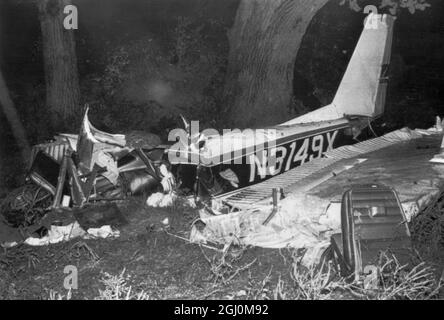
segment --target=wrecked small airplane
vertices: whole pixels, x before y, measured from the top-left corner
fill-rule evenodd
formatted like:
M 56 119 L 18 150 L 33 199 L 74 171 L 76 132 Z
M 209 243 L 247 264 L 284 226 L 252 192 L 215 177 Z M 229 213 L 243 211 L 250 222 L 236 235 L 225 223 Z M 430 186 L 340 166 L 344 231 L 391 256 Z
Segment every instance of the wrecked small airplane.
M 319 109 L 273 127 L 251 130 L 236 130 L 220 135 L 206 131 L 194 133 L 188 126 L 185 136 L 178 135 L 172 145 L 164 145 L 133 147 L 127 143 L 125 136 L 109 134 L 96 129 L 90 122 L 86 111 L 79 135 L 61 134 L 55 137 L 55 141 L 34 146 L 28 176 L 28 184 L 36 187 L 27 189 L 2 205 L 1 211 L 5 215 L 40 205 L 47 208 L 72 207 L 82 207 L 87 203 L 105 200 L 116 200 L 142 193 L 149 194 L 157 191 L 168 193 L 178 188 L 187 189 L 201 199 L 207 199 L 258 183 L 323 156 L 325 152 L 344 145 L 357 143 L 357 138 L 364 129 L 371 128 L 371 122 L 383 114 L 388 81 L 388 72 L 393 34 L 394 16 L 371 14 L 367 17 L 363 31 L 332 103 Z
M 336 94 L 332 103 L 326 106 L 279 125 L 267 128 L 241 131 L 235 130 L 221 135 L 189 132 L 187 139 L 179 137 L 179 141 L 167 150 L 176 178 L 186 187 L 194 190 L 202 198 L 220 195 L 261 182 L 318 158 L 322 158 L 324 153 L 333 149 L 358 142 L 356 138 L 368 127 L 372 133 L 371 122 L 383 114 L 388 83 L 388 68 L 390 59 L 395 16 L 371 14 L 366 19 L 364 28 Z

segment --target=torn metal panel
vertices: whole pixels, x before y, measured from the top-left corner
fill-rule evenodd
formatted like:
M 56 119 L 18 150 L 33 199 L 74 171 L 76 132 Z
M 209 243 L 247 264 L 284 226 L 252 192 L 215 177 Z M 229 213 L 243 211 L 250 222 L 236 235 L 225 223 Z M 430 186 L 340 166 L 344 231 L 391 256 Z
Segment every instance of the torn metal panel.
M 438 164 L 444 164 L 444 135 L 443 137 L 439 151 L 439 153 L 434 156 L 430 161 L 430 162 Z M 442 124 L 441 126 L 441 132 L 442 130 Z
M 57 181 L 56 190 L 54 197 L 52 208 L 58 208 L 60 205 L 61 200 L 63 195 L 63 191 L 66 184 L 65 183 L 66 179 L 68 162 L 68 157 L 71 155 L 65 154 L 62 161 L 59 172 Z
M 32 150 L 30 160 L 30 165 L 33 164 L 36 157 L 39 152 L 44 152 L 48 156 L 58 163 L 62 162 L 64 154 L 69 150 L 73 150 L 67 140 L 61 136 L 56 136 L 54 141 L 50 143 L 40 144 L 33 147 Z
M 98 130 L 91 125 L 88 118 L 88 109 L 85 113 L 76 148 L 78 159 L 78 167 L 82 174 L 90 173 L 95 164 L 96 164 L 107 169 L 103 174 L 112 183 L 116 186 L 119 173 L 116 160 L 113 156 L 113 152 L 117 152 L 121 149 L 125 147 L 125 136 L 121 135 L 111 135 Z
M 390 250 L 397 255 L 398 259 L 407 256 L 412 247 L 411 246 L 410 234 L 406 218 L 396 191 L 394 189 L 381 185 L 362 185 L 353 187 L 344 193 L 342 202 L 341 213 L 342 244 L 337 242 L 337 237 L 333 238 L 334 247 L 344 269 L 340 270 L 346 275 L 353 274 L 357 276 L 363 272 L 365 267 L 373 263 L 380 251 Z
M 55 196 L 58 179 L 58 175 L 60 168 L 60 164 L 54 158 L 50 156 L 44 151 L 40 150 L 33 158 L 33 162 L 29 171 L 28 178 L 37 185 L 42 187 L 53 195 Z

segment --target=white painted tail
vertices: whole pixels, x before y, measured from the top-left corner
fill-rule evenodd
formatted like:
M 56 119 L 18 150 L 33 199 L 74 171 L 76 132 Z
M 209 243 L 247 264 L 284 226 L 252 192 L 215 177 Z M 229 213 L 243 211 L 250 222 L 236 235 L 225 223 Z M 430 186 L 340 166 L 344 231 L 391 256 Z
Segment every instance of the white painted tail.
M 394 22 L 396 18 L 389 15 L 380 15 L 371 13 L 366 19 L 364 28 L 336 94 L 335 98 L 331 104 L 285 123 L 285 125 L 289 125 L 299 123 L 316 122 L 339 119 L 349 115 L 362 116 L 372 118 L 376 118 L 383 114 L 387 90 L 388 80 L 388 67 L 390 62 Z

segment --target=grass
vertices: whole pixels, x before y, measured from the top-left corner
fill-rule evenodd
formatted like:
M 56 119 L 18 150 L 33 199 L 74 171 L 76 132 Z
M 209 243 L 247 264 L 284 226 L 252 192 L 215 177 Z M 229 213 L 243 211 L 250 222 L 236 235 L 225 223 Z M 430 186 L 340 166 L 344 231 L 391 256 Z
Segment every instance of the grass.
M 430 264 L 423 262 L 409 268 L 400 264 L 396 257 L 387 252 L 382 252 L 376 265 L 377 275 L 374 288 L 366 285 L 366 276 L 362 276 L 355 281 L 339 276 L 334 265 L 330 262 L 308 268 L 301 265 L 297 250 L 289 251 L 283 254 L 286 259 L 277 261 L 277 253 L 270 260 L 267 270 L 259 266 L 265 262 L 252 248 L 227 248 L 223 251 L 210 255 L 201 248 L 201 274 L 198 284 L 200 291 L 187 280 L 181 279 L 182 286 L 175 280 L 164 283 L 170 276 L 160 280 L 157 273 L 152 273 L 153 269 L 143 272 L 143 268 L 136 263 L 124 264 L 122 272 L 115 268 L 110 269 L 109 259 L 116 260 L 115 255 L 102 262 L 100 268 L 82 268 L 81 264 L 89 264 L 92 260 L 97 261 L 97 247 L 93 248 L 93 242 L 88 249 L 82 244 L 67 244 L 66 250 L 79 252 L 85 258 L 78 262 L 79 272 L 79 283 L 85 285 L 86 273 L 97 275 L 87 278 L 87 286 L 90 290 L 88 295 L 82 294 L 82 287 L 72 292 L 61 287 L 62 277 L 56 282 L 61 284 L 56 287 L 45 281 L 46 295 L 42 298 L 52 300 L 89 299 L 102 300 L 145 300 L 171 298 L 177 296 L 200 300 L 207 299 L 290 300 L 323 300 L 346 299 L 375 300 L 421 300 L 438 299 L 442 288 L 442 281 L 440 276 Z M 29 250 L 22 249 L 21 254 L 9 255 L 10 264 L 21 261 L 23 265 L 27 265 Z M 69 253 L 63 256 L 69 261 L 73 258 Z M 44 263 L 44 255 L 39 255 L 40 263 Z M 2 264 L 2 269 L 8 269 L 8 264 Z M 15 282 L 19 293 L 21 284 Z M 20 274 L 27 275 L 29 270 Z M 162 268 L 162 273 L 169 269 Z M 102 269 L 107 267 L 108 271 Z
M 249 269 L 257 260 L 257 258 L 243 266 L 236 266 L 236 262 L 237 262 L 241 259 L 243 254 L 246 249 L 245 247 L 237 248 L 230 251 L 231 248 L 233 248 L 233 244 L 225 246 L 225 247 L 222 253 L 217 253 L 210 258 L 205 253 L 201 246 L 202 253 L 205 259 L 208 263 L 214 280 L 214 285 L 219 284 L 217 283 L 227 284 L 231 281 L 241 272 Z
M 49 289 L 49 295 L 48 300 L 71 300 L 72 296 L 72 291 L 70 290 L 67 291 L 66 295 L 61 294 L 57 291 L 51 289 L 50 291 Z
M 337 273 L 335 268 L 330 262 L 326 262 L 319 266 L 313 266 L 308 268 L 301 266 L 297 255 L 293 253 L 293 260 L 291 264 L 291 282 L 285 282 L 279 276 L 273 294 L 274 299 L 297 300 L 320 300 L 343 299 L 380 300 L 423 300 L 438 299 L 443 285 L 441 277 L 437 276 L 435 268 L 428 263 L 422 262 L 410 268 L 406 265 L 401 265 L 396 257 L 388 252 L 381 252 L 378 262 L 375 266 L 376 276 L 373 285 L 369 287 L 368 276 L 362 275 L 357 279 L 344 278 Z
M 325 300 L 336 299 L 338 291 L 345 291 L 348 285 L 345 279 L 337 275 L 334 266 L 329 262 L 324 262 L 319 266 L 314 265 L 309 267 L 302 266 L 298 250 L 291 250 L 290 273 L 291 282 L 285 283 L 279 276 L 274 292 L 274 299 L 281 299 L 304 300 Z
M 434 198 L 428 206 L 411 221 L 410 225 L 410 229 L 412 233 L 412 239 L 415 245 L 425 256 L 434 258 L 438 257 L 442 258 L 442 250 L 444 246 L 444 189 L 440 194 Z
M 137 215 L 133 217 L 134 229 L 123 230 L 121 238 L 114 240 L 100 240 L 74 241 L 46 247 L 32 248 L 24 245 L 0 251 L 0 299 L 27 299 L 39 298 L 55 300 L 79 299 L 123 300 L 170 299 L 230 299 L 267 300 L 271 299 L 294 300 L 356 299 L 369 300 L 417 300 L 438 299 L 442 293 L 442 285 L 440 269 L 429 261 L 416 258 L 416 264 L 409 266 L 401 265 L 394 255 L 383 251 L 375 264 L 377 277 L 369 288 L 365 274 L 355 281 L 341 277 L 332 262 L 324 262 L 321 266 L 305 267 L 301 265 L 301 250 L 270 250 L 251 247 L 225 246 L 223 250 L 212 250 L 184 241 L 193 216 L 185 217 L 182 210 L 171 212 L 165 209 L 146 209 L 141 202 L 139 212 L 131 205 L 127 211 Z M 422 232 L 424 242 L 434 240 L 439 248 L 439 229 L 419 228 L 420 222 L 430 226 L 431 217 L 441 218 L 435 211 L 440 208 L 436 203 L 434 208 L 418 216 L 417 226 Z M 65 274 L 62 269 L 67 265 L 75 265 L 79 271 L 79 288 L 70 292 L 63 288 Z M 171 234 L 181 234 L 185 237 L 172 237 L 166 232 L 162 220 L 169 217 Z M 417 239 L 418 234 L 413 233 L 413 239 Z M 155 226 L 148 230 L 147 226 Z
M 354 293 L 366 299 L 381 300 L 428 300 L 438 298 L 440 291 L 443 286 L 441 278 L 437 276 L 436 271 L 431 265 L 425 262 L 421 262 L 413 267 L 409 268 L 405 265 L 401 265 L 394 255 L 386 252 L 382 252 L 377 267 L 377 276 L 376 288 L 372 289 L 365 288 L 362 284 L 354 285 Z
M 99 300 L 149 300 L 150 296 L 143 290 L 134 293 L 132 286 L 127 283 L 131 281 L 131 276 L 125 273 L 127 269 L 123 269 L 123 270 L 120 274 L 114 275 L 104 272 L 101 279 L 99 281 L 105 286 L 104 290 L 99 290 L 99 295 L 94 299 Z
M 104 287 L 104 289 L 99 289 L 99 294 L 93 299 L 98 300 L 149 300 L 150 296 L 143 290 L 137 291 L 139 292 L 134 292 L 132 286 L 128 284 L 131 280 L 131 276 L 126 274 L 126 268 L 121 273 L 114 275 L 103 271 L 101 278 L 99 280 Z M 72 300 L 72 293 L 71 289 L 67 290 L 67 294 L 62 294 L 55 290 L 50 289 L 48 293 L 48 300 Z

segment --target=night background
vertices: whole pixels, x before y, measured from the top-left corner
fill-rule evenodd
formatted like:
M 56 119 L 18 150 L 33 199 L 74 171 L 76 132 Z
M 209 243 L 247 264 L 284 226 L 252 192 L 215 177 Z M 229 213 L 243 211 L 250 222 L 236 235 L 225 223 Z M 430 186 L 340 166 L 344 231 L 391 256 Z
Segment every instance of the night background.
M 79 29 L 74 31 L 80 92 L 78 113 L 57 122 L 50 121 L 51 112 L 46 104 L 45 68 L 39 11 L 34 1 L 0 0 L 0 68 L 30 145 L 48 141 L 58 132 L 77 133 L 85 105 L 89 105 L 91 122 L 99 129 L 112 133 L 127 133 L 131 131 L 143 131 L 155 134 L 166 142 L 169 130 L 182 126 L 180 113 L 192 120 L 199 120 L 202 129 L 206 127 L 219 129 L 247 125 L 256 126 L 276 124 L 270 114 L 269 123 L 252 118 L 248 122 L 236 121 L 234 112 L 227 105 L 225 87 L 228 80 L 230 51 L 229 31 L 235 22 L 240 0 L 72 0 L 79 13 Z M 429 0 L 431 7 L 411 13 L 406 9 L 399 10 L 395 24 L 388 96 L 384 116 L 377 123 L 381 133 L 405 127 L 426 129 L 434 125 L 436 116 L 444 116 L 444 1 Z M 340 5 L 341 0 L 331 0 L 313 16 L 299 48 L 294 54 L 295 61 L 292 82 L 291 102 L 283 107 L 287 120 L 330 103 L 333 98 L 362 30 L 364 14 L 351 9 L 348 4 Z M 0 111 L 0 200 L 12 189 L 23 183 L 25 172 L 24 160 L 5 114 Z M 382 2 L 369 0 L 361 3 L 378 5 Z
M 132 130 L 143 130 L 155 133 L 165 139 L 167 131 L 180 125 L 179 113 L 199 121 L 206 127 L 224 128 L 222 97 L 229 47 L 227 32 L 233 23 L 239 1 L 199 0 L 78 0 L 73 2 L 79 9 L 79 29 L 75 32 L 82 105 L 87 103 L 91 106 L 94 122 L 97 127 L 116 133 Z M 430 126 L 443 107 L 444 23 L 444 4 L 440 1 L 431 1 L 432 7 L 412 15 L 406 10 L 400 12 L 395 28 L 391 70 L 391 80 L 384 119 L 389 130 L 406 126 L 413 128 Z M 49 111 L 45 107 L 45 89 L 41 33 L 38 10 L 31 1 L 1 0 L 0 59 L 1 67 L 31 144 L 51 138 L 55 131 L 76 132 L 79 122 L 67 121 L 66 126 L 52 129 L 47 120 Z M 297 115 L 327 104 L 331 101 L 360 34 L 363 14 L 339 5 L 339 1 L 330 1 L 314 17 L 305 35 L 295 63 L 294 92 L 295 104 L 289 107 Z M 5 117 L 1 113 L 2 143 L 2 162 L 13 155 L 16 147 Z M 7 185 L 16 183 L 16 177 L 6 174 Z M 8 167 L 8 163 L 3 163 L 2 168 Z

